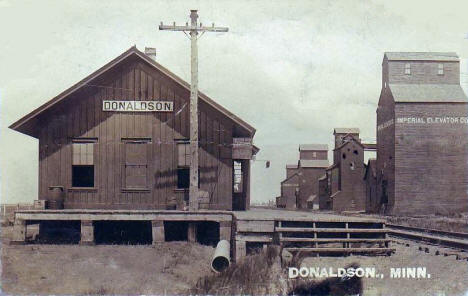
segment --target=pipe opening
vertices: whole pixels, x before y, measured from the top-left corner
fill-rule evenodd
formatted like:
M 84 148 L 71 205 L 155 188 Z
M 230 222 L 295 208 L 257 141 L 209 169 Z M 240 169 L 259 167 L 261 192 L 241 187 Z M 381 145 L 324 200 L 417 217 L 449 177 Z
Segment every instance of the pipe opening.
M 220 272 L 221 272 L 226 269 L 229 265 L 230 264 L 228 259 L 224 257 L 216 257 L 212 262 L 212 267 L 215 271 Z

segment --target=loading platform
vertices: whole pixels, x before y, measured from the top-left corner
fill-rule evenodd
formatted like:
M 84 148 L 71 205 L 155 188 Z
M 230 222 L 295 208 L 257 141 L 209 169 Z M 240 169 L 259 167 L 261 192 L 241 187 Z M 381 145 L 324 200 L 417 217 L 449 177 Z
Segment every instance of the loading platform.
M 276 244 L 291 252 L 322 254 L 390 254 L 393 250 L 389 247 L 390 242 L 387 236 L 384 220 L 344 216 L 315 212 L 304 212 L 255 208 L 248 211 L 226 211 L 212 210 L 188 211 L 166 210 L 105 210 L 83 209 L 45 210 L 17 210 L 15 214 L 13 237 L 11 243 L 21 244 L 27 242 L 26 231 L 28 225 L 37 224 L 46 221 L 75 221 L 80 223 L 80 244 L 91 245 L 95 243 L 95 225 L 100 221 L 142 221 L 151 222 L 152 243 L 157 244 L 166 240 L 165 233 L 165 223 L 170 222 L 188 222 L 187 235 L 187 241 L 196 241 L 197 226 L 202 222 L 216 222 L 219 227 L 219 240 L 228 240 L 231 244 L 231 252 L 235 261 L 246 256 L 250 250 L 265 247 L 271 244 Z
M 395 251 L 390 246 L 390 242 L 384 220 L 345 216 L 316 212 L 305 212 L 265 209 L 255 209 L 247 212 L 235 212 L 235 248 L 236 260 L 246 255 L 249 246 L 276 244 L 292 253 L 299 252 L 313 254 L 338 254 L 342 255 L 357 254 L 383 254 L 388 255 Z

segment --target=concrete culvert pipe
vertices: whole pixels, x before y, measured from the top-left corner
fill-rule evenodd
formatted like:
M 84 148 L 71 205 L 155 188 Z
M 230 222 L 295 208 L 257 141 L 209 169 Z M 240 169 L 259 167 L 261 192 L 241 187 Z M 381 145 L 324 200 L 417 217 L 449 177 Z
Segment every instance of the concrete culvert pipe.
M 226 240 L 222 240 L 220 241 L 219 241 L 215 250 L 211 263 L 211 267 L 214 272 L 220 272 L 227 268 L 230 264 L 230 243 Z

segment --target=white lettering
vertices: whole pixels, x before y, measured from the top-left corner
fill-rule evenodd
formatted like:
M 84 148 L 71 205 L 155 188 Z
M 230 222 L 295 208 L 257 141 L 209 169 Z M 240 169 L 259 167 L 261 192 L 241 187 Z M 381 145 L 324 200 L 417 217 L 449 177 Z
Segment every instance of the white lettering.
M 401 268 L 391 268 L 390 271 L 390 278 L 401 278 Z
M 297 277 L 299 273 L 297 268 L 293 267 L 290 267 L 289 270 L 289 277 L 290 279 L 295 278 Z
M 167 101 L 117 101 L 113 100 L 111 101 L 103 101 L 103 111 L 124 112 L 173 112 L 173 102 Z

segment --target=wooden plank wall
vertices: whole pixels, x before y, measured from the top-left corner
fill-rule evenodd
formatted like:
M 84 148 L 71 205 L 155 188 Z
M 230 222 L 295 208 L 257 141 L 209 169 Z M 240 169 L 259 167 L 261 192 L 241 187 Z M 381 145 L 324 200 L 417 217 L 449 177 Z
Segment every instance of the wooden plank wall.
M 377 133 L 377 161 L 376 165 L 377 169 L 377 191 L 375 195 L 376 199 L 376 204 L 380 204 L 382 196 L 382 187 L 381 182 L 386 179 L 387 183 L 388 209 L 393 208 L 395 197 L 395 123 L 389 124 L 388 123 L 395 120 L 395 105 L 388 87 L 383 89 L 379 102 L 379 106 L 377 109 Z M 379 206 L 376 210 L 380 210 Z
M 179 85 L 152 67 L 140 60 L 128 59 L 113 69 L 103 77 L 97 79 L 71 96 L 62 104 L 52 107 L 48 113 L 40 119 L 40 133 L 39 194 L 40 199 L 47 199 L 49 186 L 57 185 L 65 187 L 66 198 L 65 203 L 66 208 L 110 208 L 133 209 L 164 209 L 171 196 L 184 196 L 187 192 L 175 190 L 177 185 L 177 152 L 174 139 L 189 139 L 189 91 Z M 221 149 L 231 149 L 233 138 L 233 122 L 207 104 L 200 100 L 200 152 L 201 190 L 209 191 L 211 199 L 210 209 L 232 209 L 232 159 L 221 157 Z M 136 191 L 122 190 L 124 156 L 122 138 L 151 138 L 149 146 L 148 177 L 149 190 Z M 71 139 L 78 138 L 97 138 L 94 151 L 95 167 L 95 188 L 77 189 L 71 187 Z M 167 113 L 159 112 L 102 112 L 102 100 L 165 100 L 174 102 L 174 112 Z
M 467 177 L 468 165 L 468 123 L 430 123 L 410 124 L 397 122 L 395 128 L 395 203 L 393 212 L 400 214 L 424 214 L 437 213 L 445 215 L 468 210 L 468 181 Z M 413 103 L 404 105 L 400 103 L 395 106 L 395 118 L 404 117 L 426 118 L 431 117 L 468 117 L 468 105 L 455 103 L 433 104 L 426 103 L 420 104 Z
M 391 83 L 417 84 L 422 83 L 458 84 L 460 83 L 459 74 L 460 73 L 459 62 L 419 61 L 389 61 L 385 68 L 388 72 L 388 82 Z M 410 62 L 411 68 L 411 75 L 405 74 L 405 64 Z M 438 75 L 438 65 L 443 63 L 444 71 L 444 75 Z

